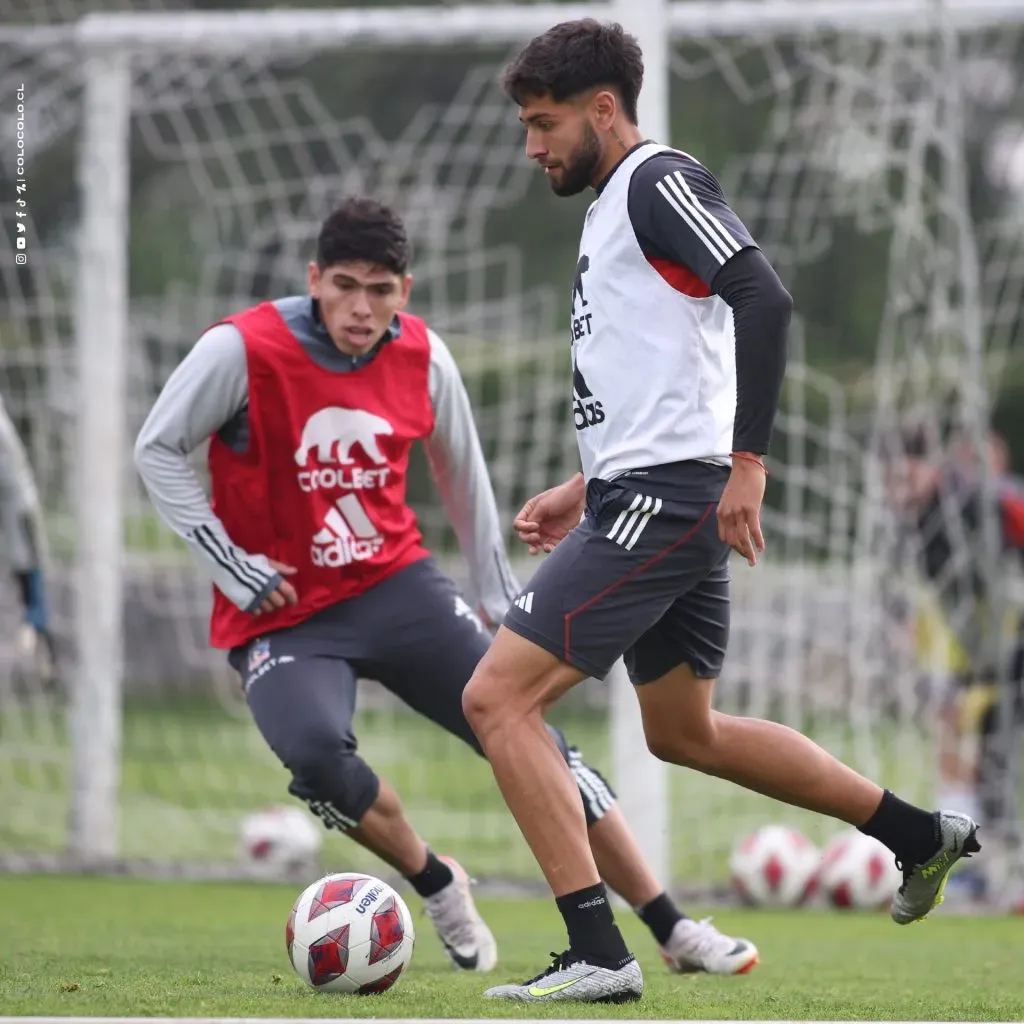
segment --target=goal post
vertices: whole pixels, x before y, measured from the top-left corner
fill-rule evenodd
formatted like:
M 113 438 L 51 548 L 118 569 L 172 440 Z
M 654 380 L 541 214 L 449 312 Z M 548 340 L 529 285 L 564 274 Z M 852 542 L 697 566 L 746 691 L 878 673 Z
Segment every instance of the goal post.
M 414 242 L 415 306 L 449 342 L 465 375 L 503 514 L 578 464 L 567 404 L 563 309 L 580 209 L 553 199 L 523 155 L 518 125 L 495 80 L 511 49 L 561 20 L 585 16 L 619 20 L 640 38 L 646 63 L 640 130 L 704 158 L 798 301 L 764 519 L 770 551 L 754 573 L 735 568 L 733 637 L 715 705 L 725 712 L 769 717 L 809 733 L 842 758 L 914 799 L 932 798 L 938 708 L 950 665 L 911 651 L 915 616 L 937 590 L 955 619 L 966 607 L 947 582 L 917 579 L 875 445 L 921 416 L 940 433 L 964 433 L 976 451 L 1024 334 L 1024 203 L 1008 156 L 1024 49 L 1024 0 L 633 0 L 291 10 L 179 11 L 174 0 L 148 0 L 146 11 L 90 14 L 72 23 L 12 28 L 0 0 L 0 38 L 37 77 L 56 179 L 73 151 L 80 195 L 64 223 L 77 240 L 77 260 L 63 258 L 71 236 L 50 224 L 50 249 L 21 277 L 0 278 L 18 301 L 0 310 L 0 387 L 21 398 L 16 414 L 33 429 L 51 529 L 65 529 L 60 548 L 75 565 L 70 626 L 77 658 L 62 705 L 38 735 L 38 711 L 54 698 L 0 685 L 0 792 L 23 852 L 69 850 L 78 865 L 134 858 L 228 865 L 239 815 L 284 798 L 286 779 L 252 727 L 234 681 L 205 643 L 206 583 L 148 507 L 129 458 L 133 435 L 160 385 L 204 326 L 230 309 L 297 288 L 317 225 L 333 196 L 370 189 L 402 211 Z M 635 696 L 620 663 L 606 686 L 584 685 L 567 700 L 570 735 L 617 784 L 626 816 L 660 878 L 723 885 L 730 842 L 770 815 L 821 839 L 830 825 L 703 776 L 668 768 L 646 752 Z M 479 764 L 428 726 L 414 728 L 372 688 L 361 692 L 357 732 L 368 761 L 397 784 L 418 827 L 478 860 L 474 871 L 529 879 L 534 865 L 493 788 L 465 782 Z M 460 577 L 441 507 L 422 481 L 411 480 L 425 539 Z M 980 211 L 972 206 L 979 172 L 1000 180 L 999 193 Z M 68 796 L 69 831 L 43 825 Z M 30 762 L 35 748 L 49 753 L 45 772 Z M 861 346 L 853 370 L 844 361 L 853 339 Z M 52 367 L 74 363 L 73 386 Z M 958 555 L 978 553 L 957 534 Z M 196 711 L 196 693 L 218 705 Z
M 205 15 L 89 15 L 81 21 L 75 40 L 85 53 L 85 119 L 80 168 L 84 212 L 80 240 L 81 264 L 77 322 L 83 377 L 79 466 L 91 466 L 87 452 L 124 449 L 127 443 L 124 406 L 127 325 L 128 153 L 132 54 L 154 48 L 364 45 L 375 41 L 392 47 L 468 41 L 505 44 L 523 40 L 562 20 L 604 14 L 614 17 L 638 34 L 645 56 L 645 84 L 640 103 L 641 123 L 653 138 L 668 138 L 668 10 L 667 0 L 617 0 L 607 7 L 580 5 L 382 9 L 378 10 L 227 12 Z M 123 668 L 121 568 L 123 564 L 123 477 L 120 466 L 107 462 L 105 475 L 83 474 L 78 625 L 82 684 L 74 693 L 75 792 L 72 822 L 72 850 L 86 860 L 116 856 L 120 711 Z M 637 704 L 620 663 L 614 671 L 611 753 L 622 808 L 659 877 L 668 872 L 667 795 L 664 766 L 647 753 Z
M 671 863 L 670 854 L 669 799 L 667 768 L 648 751 L 639 706 L 623 664 L 618 661 L 609 680 L 609 707 L 611 738 L 611 764 L 622 810 L 657 879 L 670 878 Z M 644 56 L 644 84 L 638 100 L 638 120 L 645 137 L 669 142 L 671 138 L 669 99 L 670 72 L 669 7 L 667 0 L 615 0 L 612 10 L 613 16 L 637 37 Z
M 123 541 L 125 466 L 120 459 L 95 458 L 97 452 L 125 452 L 130 445 L 126 422 L 127 350 L 129 325 L 128 272 L 131 71 L 129 55 L 110 47 L 98 47 L 84 54 L 83 137 L 80 170 L 82 201 L 75 319 L 79 368 L 77 453 L 77 490 L 78 568 L 75 617 L 78 663 L 70 707 L 74 778 L 69 843 L 72 854 L 85 865 L 117 856 L 124 632 Z

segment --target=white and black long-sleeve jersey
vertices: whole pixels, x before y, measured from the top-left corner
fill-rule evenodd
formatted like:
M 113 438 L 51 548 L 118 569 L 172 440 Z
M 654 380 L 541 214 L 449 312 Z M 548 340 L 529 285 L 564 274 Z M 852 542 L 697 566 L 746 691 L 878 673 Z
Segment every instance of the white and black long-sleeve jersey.
M 215 433 L 235 451 L 244 451 L 248 443 L 248 372 L 243 338 L 235 326 L 222 323 L 206 331 L 169 378 L 137 437 L 134 460 L 156 510 L 183 540 L 214 583 L 237 607 L 252 611 L 281 581 L 261 552 L 244 552 L 233 543 L 211 506 L 187 457 Z M 470 598 L 496 623 L 520 588 L 508 563 L 496 502 L 465 387 L 451 352 L 437 334 L 430 330 L 429 392 L 435 416 L 435 429 L 424 442 L 429 464 L 470 571 Z M 302 343 L 318 364 L 334 372 L 348 372 L 374 357 L 377 349 L 355 361 L 338 350 L 322 330 Z
M 784 370 L 792 301 L 737 214 L 732 211 L 713 175 L 689 155 L 649 142 L 633 147 L 597 188 L 598 196 L 586 214 L 572 296 L 573 401 L 584 475 L 609 479 L 626 472 L 696 459 L 728 463 L 731 451 L 767 452 Z

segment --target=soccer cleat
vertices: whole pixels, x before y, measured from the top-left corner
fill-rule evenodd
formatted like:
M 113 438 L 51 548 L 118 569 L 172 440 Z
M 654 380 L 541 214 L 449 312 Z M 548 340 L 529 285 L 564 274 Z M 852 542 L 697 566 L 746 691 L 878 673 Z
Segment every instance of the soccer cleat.
M 553 963 L 541 974 L 521 984 L 510 984 L 493 987 L 483 994 L 487 998 L 529 1003 L 571 1001 L 589 1003 L 623 1003 L 639 1000 L 643 992 L 643 977 L 638 963 L 632 958 L 616 969 L 594 966 L 570 951 L 558 955 L 553 954 Z
M 681 973 L 703 972 L 722 975 L 748 974 L 759 963 L 759 955 L 755 946 L 747 940 L 732 938 L 721 933 L 711 923 L 711 917 L 700 921 L 684 918 L 676 923 L 671 935 L 665 945 L 660 947 L 662 958 L 672 972 Z
M 433 924 L 449 958 L 457 968 L 468 971 L 489 972 L 497 965 L 497 948 L 495 938 L 477 910 L 470 890 L 471 880 L 460 864 L 448 857 L 439 857 L 453 871 L 454 880 L 439 892 L 425 900 L 425 909 Z
M 977 824 L 968 816 L 953 812 L 940 811 L 935 814 L 937 828 L 940 838 L 940 847 L 932 857 L 923 863 L 906 867 L 897 860 L 897 866 L 903 871 L 904 880 L 891 904 L 891 916 L 897 924 L 904 925 L 921 920 L 943 901 L 943 893 L 950 871 L 957 861 L 979 851 L 981 847 L 976 838 Z

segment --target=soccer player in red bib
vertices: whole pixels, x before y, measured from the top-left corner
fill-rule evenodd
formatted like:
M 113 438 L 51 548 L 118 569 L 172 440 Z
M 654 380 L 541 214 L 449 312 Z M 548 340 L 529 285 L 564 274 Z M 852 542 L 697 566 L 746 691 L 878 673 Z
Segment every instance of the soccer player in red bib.
M 308 294 L 255 305 L 209 328 L 168 380 L 136 440 L 136 463 L 156 508 L 205 567 L 215 586 L 210 638 L 240 674 L 249 706 L 263 736 L 292 775 L 290 790 L 330 827 L 340 829 L 399 871 L 421 897 L 453 964 L 467 970 L 489 971 L 497 964 L 496 942 L 474 905 L 467 874 L 454 860 L 436 856 L 407 820 L 395 790 L 359 756 L 352 725 L 358 677 L 376 679 L 410 707 L 482 752 L 462 710 L 462 692 L 492 639 L 474 609 L 498 623 L 519 588 L 507 560 L 496 504 L 463 382 L 447 346 L 421 319 L 402 312 L 410 295 L 409 248 L 403 224 L 389 208 L 367 199 L 348 199 L 323 223 L 308 274 Z M 758 961 L 755 947 L 682 914 L 649 870 L 607 783 L 554 728 L 550 733 L 574 777 L 602 878 L 633 907 L 652 932 L 669 967 L 675 971 L 746 972 Z M 405 499 L 410 447 L 421 441 L 470 571 L 472 593 L 466 599 L 425 550 L 415 516 Z M 187 456 L 209 438 L 212 508 L 188 464 Z

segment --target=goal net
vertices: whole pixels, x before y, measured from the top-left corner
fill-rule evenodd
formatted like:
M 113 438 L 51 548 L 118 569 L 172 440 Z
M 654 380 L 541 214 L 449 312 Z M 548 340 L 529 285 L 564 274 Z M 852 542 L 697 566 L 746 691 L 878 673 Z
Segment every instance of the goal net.
M 62 653 L 60 685 L 44 686 L 5 643 L 0 698 L 0 854 L 8 864 L 39 864 L 66 851 L 83 753 L 73 756 L 67 711 L 76 687 L 75 619 L 88 586 L 73 569 L 84 536 L 77 497 L 103 465 L 116 465 L 126 487 L 120 574 L 124 589 L 117 854 L 134 864 L 158 862 L 189 870 L 238 871 L 237 827 L 247 812 L 286 800 L 287 777 L 251 724 L 235 677 L 205 640 L 210 590 L 177 541 L 158 521 L 132 468 L 130 443 L 168 374 L 210 322 L 261 299 L 301 292 L 318 225 L 339 196 L 366 192 L 394 204 L 406 220 L 414 248 L 414 310 L 450 344 L 466 380 L 505 521 L 528 496 L 576 471 L 565 326 L 584 200 L 556 201 L 523 154 L 521 129 L 496 80 L 512 49 L 483 8 L 465 10 L 456 42 L 409 47 L 402 14 L 380 7 L 355 39 L 280 47 L 267 11 L 238 16 L 245 45 L 210 47 L 188 3 L 110 4 L 105 9 L 174 12 L 178 28 L 116 44 L 130 55 L 127 361 L 124 393 L 83 395 L 78 361 L 81 187 L 110 168 L 80 167 L 84 51 L 66 30 L 87 8 L 68 0 L 30 5 L 0 0 L 0 84 L 5 103 L 25 83 L 29 263 L 15 264 L 13 129 L 1 121 L 0 392 L 25 440 L 46 508 L 54 618 Z M 797 299 L 789 371 L 774 444 L 765 520 L 769 550 L 756 572 L 735 564 L 732 648 L 716 695 L 719 709 L 768 717 L 807 732 L 858 769 L 929 805 L 944 782 L 942 753 L 956 663 L 934 636 L 962 630 L 977 608 L 958 571 L 922 572 L 922 553 L 937 530 L 951 541 L 951 567 L 999 568 L 983 531 L 963 528 L 963 504 L 943 489 L 929 527 L 908 514 L 907 482 L 938 469 L 993 479 L 980 453 L 1005 395 L 1020 394 L 1024 303 L 1024 6 L 990 3 L 974 25 L 961 4 L 921 4 L 924 18 L 879 28 L 901 4 L 835 4 L 835 18 L 794 18 L 792 4 L 753 1 L 742 18 L 716 25 L 713 4 L 673 4 L 670 141 L 708 164 Z M 368 681 L 360 693 L 356 728 L 364 758 L 396 786 L 417 829 L 483 877 L 539 877 L 486 765 Z M 693 773 L 671 769 L 667 797 L 672 883 L 705 887 L 723 883 L 732 842 L 761 823 L 788 821 L 821 842 L 838 826 Z M 554 716 L 595 765 L 609 769 L 609 686 L 589 681 Z M 124 403 L 129 444 L 78 461 L 75 434 L 84 403 Z M 458 580 L 466 574 L 422 459 L 409 486 L 428 543 Z M 324 863 L 369 868 L 376 862 L 341 837 L 328 836 Z M 4 636 L 15 636 L 19 613 L 14 596 L 4 596 Z M 615 765 L 619 788 L 630 788 L 629 764 Z

